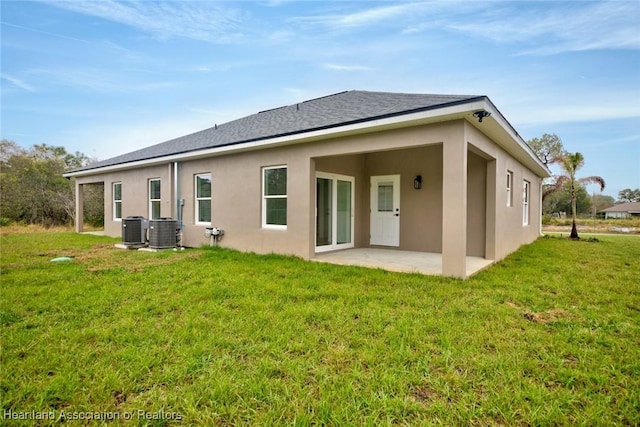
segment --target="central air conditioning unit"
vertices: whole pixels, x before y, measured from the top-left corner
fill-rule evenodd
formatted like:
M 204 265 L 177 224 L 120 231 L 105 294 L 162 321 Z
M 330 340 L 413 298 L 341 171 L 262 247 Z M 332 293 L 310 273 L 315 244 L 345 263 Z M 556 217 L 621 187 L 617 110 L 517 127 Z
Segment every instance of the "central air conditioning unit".
M 148 227 L 148 220 L 141 216 L 130 216 L 122 219 L 122 240 L 124 245 L 144 245 L 146 242 L 146 230 Z
M 177 238 L 178 232 L 177 225 L 177 221 L 170 218 L 157 218 L 149 221 L 149 247 L 155 249 L 175 248 L 177 243 Z

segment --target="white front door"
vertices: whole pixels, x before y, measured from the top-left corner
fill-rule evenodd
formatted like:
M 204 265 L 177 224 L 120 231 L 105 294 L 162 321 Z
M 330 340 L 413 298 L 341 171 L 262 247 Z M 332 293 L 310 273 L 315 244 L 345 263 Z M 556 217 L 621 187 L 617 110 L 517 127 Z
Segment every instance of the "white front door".
M 371 213 L 370 224 L 370 245 L 393 246 L 399 246 L 400 202 L 400 175 L 387 175 L 385 176 L 371 176 L 371 205 L 370 209 Z

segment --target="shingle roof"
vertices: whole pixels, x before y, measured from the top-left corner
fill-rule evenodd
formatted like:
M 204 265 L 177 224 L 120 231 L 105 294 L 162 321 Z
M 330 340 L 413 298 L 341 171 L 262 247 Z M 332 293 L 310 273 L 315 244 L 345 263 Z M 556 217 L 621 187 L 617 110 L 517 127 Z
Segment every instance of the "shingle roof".
M 626 202 L 628 203 L 623 203 L 615 205 L 606 209 L 603 209 L 602 212 L 627 212 L 631 213 L 631 212 L 635 213 L 640 212 L 640 202 Z
M 190 152 L 204 149 L 220 147 L 324 129 L 355 123 L 363 122 L 470 102 L 484 98 L 483 96 L 416 94 L 358 91 L 348 91 L 264 111 L 191 134 L 105 160 L 77 169 L 73 172 L 93 169 Z

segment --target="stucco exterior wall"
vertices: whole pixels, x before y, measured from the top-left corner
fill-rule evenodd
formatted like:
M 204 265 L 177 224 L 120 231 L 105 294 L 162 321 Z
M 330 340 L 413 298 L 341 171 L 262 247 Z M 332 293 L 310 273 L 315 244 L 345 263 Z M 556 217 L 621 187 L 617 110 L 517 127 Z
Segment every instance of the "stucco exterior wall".
M 181 197 L 185 199 L 184 212 L 184 245 L 189 246 L 199 246 L 210 242 L 204 235 L 206 226 L 195 224 L 195 174 L 211 173 L 212 187 L 212 226 L 221 228 L 226 231 L 221 245 L 241 250 L 262 253 L 275 252 L 309 257 L 310 210 L 309 201 L 311 175 L 310 158 L 297 155 L 290 147 L 272 150 L 259 151 L 182 163 L 180 181 Z M 287 230 L 277 230 L 262 228 L 262 168 L 270 166 L 287 166 Z
M 476 128 L 466 123 L 466 135 L 472 148 L 487 159 L 487 181 L 494 181 L 492 185 L 488 185 L 487 190 L 490 199 L 495 198 L 495 203 L 487 203 L 487 234 L 486 250 L 488 259 L 500 260 L 522 245 L 536 240 L 540 234 L 541 207 L 540 200 L 542 179 L 499 146 L 490 140 Z M 522 187 L 524 179 L 530 182 L 530 197 L 529 208 L 530 220 L 528 225 L 523 225 L 523 207 Z M 506 174 L 509 170 L 513 173 L 512 201 L 511 206 L 507 206 Z
M 315 172 L 327 172 L 355 177 L 355 247 L 369 246 L 369 188 L 371 175 L 401 175 L 400 249 L 443 253 L 443 261 L 453 253 L 500 259 L 521 245 L 535 240 L 539 234 L 540 178 L 533 173 L 465 120 L 447 122 L 352 136 L 224 155 L 178 163 L 179 194 L 174 196 L 174 163 L 78 178 L 78 183 L 105 182 L 105 233 L 112 236 L 121 236 L 121 222 L 113 220 L 112 183 L 122 182 L 122 215 L 148 215 L 148 179 L 161 178 L 162 216 L 174 217 L 178 197 L 186 201 L 181 210 L 184 229 L 183 244 L 194 247 L 210 243 L 205 236 L 205 225 L 195 225 L 195 174 L 210 173 L 212 181 L 212 226 L 226 230 L 220 245 L 244 251 L 291 254 L 306 258 L 313 257 L 315 249 Z M 262 167 L 287 166 L 287 230 L 262 228 Z M 522 226 L 522 180 L 530 181 L 530 223 Z M 508 169 L 514 174 L 513 205 L 506 207 L 505 175 Z M 422 175 L 422 189 L 415 190 L 412 183 L 416 175 Z
M 400 248 L 405 250 L 441 253 L 442 244 L 442 144 L 430 146 L 383 152 L 372 153 L 365 155 L 366 177 L 367 187 L 365 193 L 364 209 L 359 213 L 358 217 L 365 227 L 365 231 L 368 237 L 370 224 L 369 205 L 370 207 L 369 176 L 400 174 Z M 414 178 L 418 175 L 422 175 L 422 186 L 421 190 L 415 190 L 413 186 Z M 368 240 L 364 246 L 368 246 Z
M 111 173 L 88 177 L 76 177 L 77 184 L 86 184 L 98 182 L 104 182 L 104 226 L 105 234 L 115 237 L 121 236 L 122 230 L 121 220 L 114 220 L 113 183 L 122 183 L 122 219 L 131 216 L 139 216 L 150 217 L 149 206 L 149 179 L 161 179 L 161 216 L 170 218 L 173 214 L 171 164 L 157 166 L 147 167 L 138 169 Z

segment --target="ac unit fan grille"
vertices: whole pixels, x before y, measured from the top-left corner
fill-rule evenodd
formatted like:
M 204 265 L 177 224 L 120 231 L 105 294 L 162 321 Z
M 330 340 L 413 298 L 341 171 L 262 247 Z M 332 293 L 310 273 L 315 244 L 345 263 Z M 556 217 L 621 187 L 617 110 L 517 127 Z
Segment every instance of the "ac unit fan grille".
M 145 230 L 144 225 L 144 218 L 136 216 L 134 217 L 128 217 L 122 219 L 122 234 L 123 244 L 128 245 L 135 245 L 144 244 L 146 240 Z
M 177 221 L 169 218 L 161 218 L 150 220 L 149 225 L 149 247 L 156 249 L 172 248 L 176 247 L 176 235 Z

